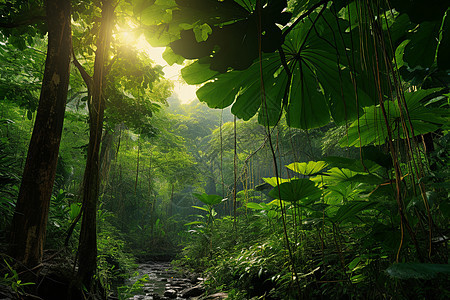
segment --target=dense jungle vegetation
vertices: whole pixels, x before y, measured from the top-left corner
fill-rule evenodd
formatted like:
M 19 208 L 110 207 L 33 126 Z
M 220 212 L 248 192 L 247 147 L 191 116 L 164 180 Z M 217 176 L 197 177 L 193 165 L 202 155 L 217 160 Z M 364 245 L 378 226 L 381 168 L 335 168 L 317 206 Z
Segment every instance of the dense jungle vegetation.
M 206 295 L 224 291 L 229 299 L 449 299 L 450 137 L 449 133 L 450 25 L 449 0 L 8 0 L 0 1 L 0 297 L 12 299 L 127 299 L 138 292 L 148 278 L 134 274 L 138 262 L 170 261 L 178 271 L 203 277 Z M 151 47 L 163 47 L 166 65 L 182 67 L 180 78 L 165 78 L 169 66 L 157 64 Z M 172 89 L 179 84 L 195 85 L 197 98 L 185 103 Z

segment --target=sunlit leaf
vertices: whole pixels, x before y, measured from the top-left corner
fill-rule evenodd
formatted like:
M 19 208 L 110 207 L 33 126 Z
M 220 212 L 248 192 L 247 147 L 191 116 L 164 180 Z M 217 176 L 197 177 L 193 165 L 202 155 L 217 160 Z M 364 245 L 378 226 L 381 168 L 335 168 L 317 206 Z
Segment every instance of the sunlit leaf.
M 293 170 L 293 171 L 304 175 L 313 176 L 317 173 L 321 172 L 324 169 L 329 165 L 326 162 L 322 161 L 316 161 L 318 162 L 312 161 L 311 161 L 303 163 L 295 162 L 286 166 L 289 169 Z
M 264 181 L 274 187 L 281 183 L 287 182 L 291 181 L 288 179 L 278 178 L 277 180 L 277 177 L 273 177 L 269 178 L 262 178 Z
M 208 212 L 210 211 L 205 207 L 193 206 L 192 206 L 194 208 Z
M 195 62 L 183 68 L 181 71 L 182 76 L 186 83 L 191 85 L 200 84 L 206 81 L 213 79 L 216 74 L 217 76 L 218 72 L 217 71 L 213 71 L 209 69 L 209 65 L 200 63 L 200 61 L 195 61 Z
M 165 61 L 170 65 L 177 64 L 182 64 L 184 60 L 184 58 L 174 53 L 170 47 L 167 47 L 163 53 L 162 56 Z
M 206 23 L 205 23 L 201 25 L 194 26 L 193 30 L 195 35 L 195 38 L 197 42 L 205 41 L 209 38 L 208 37 L 212 32 L 212 30 L 210 26 Z

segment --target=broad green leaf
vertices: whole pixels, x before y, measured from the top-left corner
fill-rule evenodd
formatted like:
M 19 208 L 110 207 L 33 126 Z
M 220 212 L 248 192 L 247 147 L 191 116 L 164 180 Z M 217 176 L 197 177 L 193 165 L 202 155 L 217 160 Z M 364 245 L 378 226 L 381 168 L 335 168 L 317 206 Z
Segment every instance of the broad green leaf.
M 320 196 L 322 191 L 317 187 L 314 182 L 308 179 L 295 179 L 288 182 L 281 183 L 278 187 L 274 187 L 269 193 L 270 196 L 274 198 L 280 199 L 281 194 L 281 200 L 289 202 L 295 202 L 307 198 L 314 199 L 318 199 Z
M 357 257 L 351 261 L 348 266 L 348 269 L 352 271 L 353 271 L 353 270 L 360 262 L 361 261 L 361 257 Z
M 155 25 L 147 26 L 145 32 L 144 30 L 144 35 L 148 43 L 153 47 L 165 47 L 174 41 L 180 38 L 180 29 L 175 26 L 170 26 L 166 24 L 161 24 L 159 25 Z
M 286 122 L 290 126 L 305 129 L 323 126 L 330 121 L 330 117 L 325 96 L 320 91 L 317 79 L 311 71 L 309 66 L 301 62 L 293 71 L 287 108 Z
M 359 121 L 354 121 L 349 128 L 347 136 L 340 140 L 341 146 L 365 146 L 371 144 L 377 145 L 384 144 L 388 137 L 386 123 L 381 109 L 378 105 L 365 108 L 365 113 L 360 117 Z M 421 101 L 427 97 L 435 93 L 439 92 L 439 89 L 430 89 L 428 90 L 421 90 L 414 92 L 405 93 L 405 100 L 408 110 L 409 115 L 414 131 L 414 136 L 427 133 L 432 132 L 449 123 L 449 113 L 447 109 L 433 108 L 426 107 Z M 385 101 L 384 105 L 389 125 L 395 138 L 407 138 L 400 122 L 401 113 L 397 102 Z M 405 120 L 409 135 L 411 136 L 409 121 Z M 401 114 L 406 115 L 405 110 Z
M 220 203 L 224 200 L 223 199 L 221 196 L 212 194 L 211 195 L 204 193 L 203 194 L 193 193 L 194 196 L 205 204 L 210 205 L 215 205 Z
M 195 221 L 187 223 L 183 224 L 186 226 L 194 225 L 205 224 L 204 222 L 200 221 Z
M 326 181 L 326 187 L 327 187 L 324 191 L 324 202 L 330 205 L 340 205 L 348 201 L 352 201 L 358 198 L 359 194 L 365 190 L 360 189 L 357 184 L 354 184 L 345 180 L 341 181 Z M 325 179 L 329 179 L 328 177 Z
M 176 63 L 181 65 L 184 61 L 184 59 L 182 56 L 175 54 L 171 48 L 169 47 L 167 47 L 163 53 L 162 56 L 165 61 L 171 66 Z
M 326 181 L 327 183 L 329 182 L 333 182 L 333 183 L 346 181 L 350 178 L 358 174 L 358 172 L 353 171 L 349 169 L 343 168 L 338 168 L 334 167 L 330 169 L 324 174 L 327 176 L 323 176 L 322 180 Z
M 433 22 L 424 22 L 420 24 L 416 31 L 412 36 L 410 42 L 406 45 L 404 50 L 403 61 L 407 63 L 410 68 L 414 68 L 420 66 L 423 68 L 428 68 L 432 65 L 435 60 L 436 50 L 438 44 L 439 34 L 440 25 L 441 25 L 439 21 L 435 21 Z
M 291 180 L 287 179 L 280 178 L 279 177 L 277 181 L 277 177 L 272 177 L 270 178 L 262 178 L 265 182 L 273 186 L 273 187 L 277 186 L 277 185 L 285 182 L 289 182 Z
M 268 79 L 265 83 L 265 91 L 266 91 L 263 104 L 260 106 L 258 114 L 258 123 L 268 126 L 275 126 L 279 121 L 282 114 L 282 103 L 285 97 L 285 93 L 288 88 L 288 77 L 285 72 L 276 75 L 277 71 L 276 71 L 273 78 L 269 77 L 272 81 L 271 83 Z
M 339 207 L 338 211 L 337 212 L 334 216 L 330 218 L 333 222 L 338 223 L 342 223 L 347 221 L 351 221 L 351 219 L 356 217 L 355 216 L 361 211 L 373 208 L 377 203 L 378 202 L 360 201 L 351 201 Z
M 208 81 L 214 78 L 218 73 L 217 71 L 213 71 L 209 69 L 209 65 L 200 63 L 198 60 L 193 63 L 183 68 L 181 71 L 182 76 L 186 83 L 192 85 L 200 84 L 206 81 Z
M 357 174 L 347 179 L 346 181 L 351 182 L 364 183 L 373 185 L 377 185 L 383 183 L 385 180 L 379 176 L 374 174 Z
M 450 264 L 439 264 L 417 263 L 397 263 L 390 266 L 386 271 L 390 276 L 395 278 L 402 279 L 422 279 L 429 280 L 436 277 L 440 274 L 450 274 Z
M 316 161 L 318 162 L 312 161 L 308 161 L 310 162 L 303 163 L 295 162 L 286 166 L 289 169 L 293 170 L 293 171 L 304 175 L 313 176 L 320 172 L 328 166 L 327 162 L 321 161 Z
M 251 202 L 247 202 L 246 205 L 247 208 L 250 209 L 258 210 L 262 210 L 265 208 L 259 203 Z
M 305 50 L 303 54 L 305 58 L 314 65 L 316 69 L 317 77 L 329 100 L 329 109 L 334 121 L 339 124 L 354 118 L 362 113 L 361 107 L 372 104 L 371 100 L 365 92 L 360 89 L 356 89 L 358 98 L 358 107 L 356 101 L 355 88 L 352 83 L 348 69 L 343 69 L 337 64 L 335 54 L 333 55 L 324 51 L 317 50 L 313 51 Z
M 255 62 L 250 68 L 244 71 L 234 71 L 221 74 L 216 76 L 214 80 L 206 83 L 201 88 L 197 90 L 197 96 L 199 100 L 207 103 L 210 108 L 224 108 L 235 102 L 232 108 L 232 112 L 238 117 L 245 120 L 250 119 L 257 112 L 261 105 L 262 98 L 260 76 L 260 68 L 259 63 Z M 275 72 L 279 67 L 279 58 L 277 54 L 265 54 L 262 62 L 263 68 L 266 73 L 264 79 L 264 86 L 272 86 L 275 80 L 273 76 Z M 198 82 L 198 77 L 192 76 L 192 79 L 188 77 L 186 81 Z M 213 71 L 209 71 L 209 73 L 201 74 L 205 80 L 208 78 L 205 74 L 209 74 Z M 198 66 L 193 66 L 193 71 L 197 72 Z
M 404 66 L 407 65 L 404 61 L 403 59 L 404 51 L 405 48 L 410 41 L 411 40 L 404 40 L 396 49 L 395 53 L 396 65 L 399 69 Z
M 279 206 L 277 207 L 281 206 L 281 201 L 279 199 L 275 199 L 268 203 L 268 205 L 275 206 Z
M 73 220 L 77 217 L 81 210 L 81 204 L 79 203 L 72 203 L 70 206 L 69 214 L 70 220 Z
M 388 38 L 390 39 L 393 44 L 397 44 L 404 40 L 407 36 L 411 29 L 412 30 L 417 25 L 413 23 L 412 23 L 409 18 L 407 14 L 399 14 L 395 19 L 391 25 L 390 23 L 389 28 L 388 28 L 386 24 L 386 21 L 383 22 L 383 30 L 389 30 L 389 34 Z M 389 18 L 388 16 L 387 22 L 389 23 Z M 397 59 L 397 63 L 399 62 Z
M 135 15 L 137 16 L 139 21 L 144 25 L 149 26 L 153 25 L 154 26 L 158 25 L 162 23 L 169 23 L 172 19 L 172 9 L 176 8 L 176 4 L 175 0 L 156 0 L 154 3 L 145 7 L 141 6 L 141 11 L 135 11 Z
M 194 208 L 205 211 L 209 213 L 209 211 L 206 207 L 192 206 Z
M 242 74 L 238 71 L 234 71 L 236 72 L 222 74 L 213 81 L 205 84 L 197 90 L 196 94 L 199 100 L 206 103 L 211 108 L 217 108 L 221 109 L 227 107 L 233 103 L 237 94 L 239 90 L 240 86 L 238 86 L 239 80 L 236 79 Z
M 251 83 L 241 87 L 240 91 L 236 95 L 235 101 L 230 111 L 239 118 L 247 121 L 256 114 L 259 109 L 261 105 L 262 97 L 262 92 L 261 84 L 259 80 L 253 80 Z M 254 99 L 248 99 L 248 94 L 256 98 Z
M 372 172 L 376 170 L 380 167 L 379 165 L 369 160 L 364 160 L 361 163 L 361 159 L 356 159 L 348 158 L 333 156 L 329 156 L 324 159 L 324 160 L 330 167 L 334 167 L 343 169 L 347 169 L 356 172 L 368 172 L 368 171 Z
M 210 26 L 206 23 L 203 24 L 194 26 L 193 30 L 194 32 L 196 41 L 199 42 L 205 41 L 209 38 L 208 37 L 212 32 L 212 30 Z
M 197 96 L 201 102 L 206 102 L 210 108 L 223 108 L 233 104 L 232 111 L 237 117 L 245 120 L 249 119 L 259 111 L 258 120 L 261 124 L 270 125 L 275 125 L 280 118 L 282 112 L 281 108 L 283 102 L 286 113 L 287 122 L 290 126 L 307 129 L 321 126 L 329 123 L 331 114 L 335 122 L 343 122 L 349 119 L 354 119 L 361 111 L 361 106 L 373 104 L 373 100 L 366 95 L 362 90 L 353 86 L 348 69 L 342 66 L 345 61 L 348 46 L 342 40 L 349 42 L 347 32 L 340 39 L 334 39 L 334 34 L 324 20 L 320 18 L 314 29 L 319 32 L 313 34 L 309 34 L 313 27 L 311 20 L 305 20 L 303 26 L 298 26 L 287 35 L 283 47 L 288 67 L 292 73 L 290 80 L 282 64 L 279 53 L 263 53 L 262 69 L 257 59 L 245 71 L 229 70 L 222 74 L 215 74 L 203 66 L 204 73 L 201 72 L 200 65 L 192 64 L 192 69 L 186 68 L 183 75 L 188 83 L 197 84 L 206 82 L 197 92 Z M 336 55 L 336 49 L 323 40 L 327 38 L 333 40 L 342 53 Z M 328 12 L 325 20 L 335 23 L 336 19 Z M 340 20 L 341 28 L 346 28 L 346 21 Z M 358 96 L 359 107 L 357 108 L 355 91 Z M 260 81 L 262 77 L 264 81 L 264 88 Z

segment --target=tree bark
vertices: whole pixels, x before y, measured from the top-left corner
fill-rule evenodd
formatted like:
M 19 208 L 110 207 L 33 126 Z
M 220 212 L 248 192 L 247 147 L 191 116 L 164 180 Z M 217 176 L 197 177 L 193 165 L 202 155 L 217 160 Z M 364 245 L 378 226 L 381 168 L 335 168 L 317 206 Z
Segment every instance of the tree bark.
M 108 57 L 108 53 L 112 31 L 114 12 L 114 7 L 112 1 L 106 0 L 102 4 L 102 15 L 101 24 L 96 44 L 97 48 L 95 57 L 94 68 L 92 92 L 92 97 L 89 104 L 90 130 L 90 134 L 87 159 L 83 183 L 83 205 L 82 209 L 83 213 L 78 252 L 79 259 L 78 280 L 88 288 L 91 284 L 92 278 L 96 270 L 97 246 L 97 240 L 96 219 L 100 180 L 99 171 L 99 154 L 102 135 L 105 100 L 103 95 L 105 79 L 105 68 Z
M 43 253 L 50 200 L 55 177 L 68 90 L 71 50 L 71 2 L 64 0 L 46 0 L 45 5 L 47 14 L 46 19 L 48 27 L 48 48 L 37 114 L 29 147 L 11 229 L 10 255 L 18 260 L 28 267 L 32 267 L 41 262 Z

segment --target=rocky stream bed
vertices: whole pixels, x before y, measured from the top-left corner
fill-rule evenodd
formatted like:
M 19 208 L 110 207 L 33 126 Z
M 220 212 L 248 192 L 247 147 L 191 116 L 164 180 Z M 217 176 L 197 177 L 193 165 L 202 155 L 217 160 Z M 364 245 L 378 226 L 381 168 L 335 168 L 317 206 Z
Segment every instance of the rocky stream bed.
M 144 282 L 143 293 L 129 298 L 129 300 L 167 300 L 172 299 L 179 300 L 183 299 L 194 300 L 219 300 L 228 298 L 226 293 L 218 293 L 210 295 L 205 295 L 205 289 L 203 285 L 203 279 L 195 275 L 186 276 L 186 277 L 181 276 L 171 267 L 170 263 L 153 262 L 149 262 L 140 265 L 138 269 L 139 277 L 135 278 L 131 278 L 129 284 L 131 284 L 139 278 L 147 274 L 148 276 L 148 281 Z

